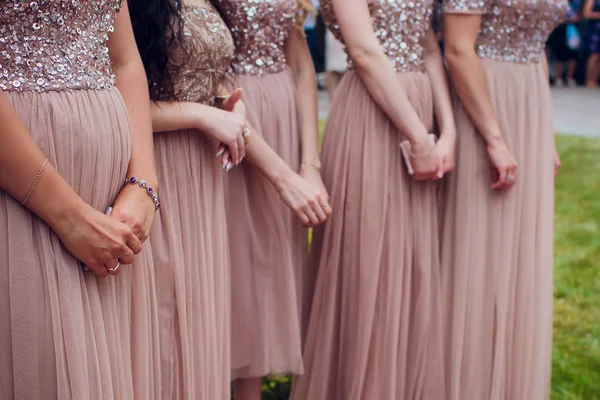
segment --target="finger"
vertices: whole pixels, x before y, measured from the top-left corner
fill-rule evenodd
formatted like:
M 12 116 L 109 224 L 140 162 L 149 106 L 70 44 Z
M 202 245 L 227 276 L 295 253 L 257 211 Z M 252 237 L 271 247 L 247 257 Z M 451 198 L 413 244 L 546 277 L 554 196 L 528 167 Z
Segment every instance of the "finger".
M 507 172 L 506 168 L 500 168 L 502 169 L 497 169 L 497 171 L 498 177 L 496 182 L 492 185 L 492 189 L 499 190 L 503 190 L 506 186 L 506 182 Z
M 329 199 L 327 198 L 323 199 L 321 199 L 321 206 L 327 217 L 329 217 L 330 216 L 332 212 L 332 208 L 329 202 Z
M 233 111 L 234 108 L 238 101 L 241 100 L 242 94 L 242 89 L 239 88 L 234 90 L 228 98 L 223 101 L 223 110 L 229 111 Z
M 310 222 L 310 220 L 306 213 L 301 209 L 299 208 L 294 208 L 293 210 L 296 215 L 300 220 L 303 226 L 309 226 Z
M 317 215 L 313 209 L 309 204 L 305 209 L 305 213 L 308 217 L 310 226 L 315 226 L 319 224 L 319 219 L 317 216 Z
M 125 236 L 124 239 L 127 246 L 131 251 L 134 254 L 138 254 L 141 252 L 142 248 L 142 243 L 136 235 L 132 233 Z
M 240 135 L 237 140 L 238 141 L 239 151 L 239 155 L 237 160 L 235 163 L 235 165 L 237 165 L 241 162 L 245 155 L 245 149 L 246 145 L 243 136 Z
M 226 151 L 226 147 L 223 143 L 219 143 L 218 148 L 218 152 L 216 153 L 216 157 L 218 157 L 222 156 L 225 151 Z
M 238 137 L 236 139 L 232 141 L 231 146 L 230 144 L 229 149 L 231 156 L 231 161 L 235 164 L 238 159 L 240 154 Z
M 121 264 L 126 265 L 130 265 L 134 263 L 136 257 L 135 256 L 133 252 L 129 249 L 127 249 L 127 251 L 122 255 L 118 258 L 118 260 Z
M 228 149 L 222 154 L 221 159 L 221 164 L 224 169 L 226 168 L 227 164 L 231 159 L 231 155 L 229 150 Z
M 313 210 L 315 214 L 318 219 L 318 224 L 325 222 L 327 219 L 327 215 L 320 202 L 318 202 L 313 206 Z
M 109 275 L 119 275 L 120 273 L 121 266 L 119 261 L 118 260 L 114 260 L 109 263 L 104 265 L 107 271 Z
M 107 276 L 108 276 L 108 272 L 105 266 L 104 265 L 92 264 L 87 264 L 87 266 L 96 277 L 103 278 Z

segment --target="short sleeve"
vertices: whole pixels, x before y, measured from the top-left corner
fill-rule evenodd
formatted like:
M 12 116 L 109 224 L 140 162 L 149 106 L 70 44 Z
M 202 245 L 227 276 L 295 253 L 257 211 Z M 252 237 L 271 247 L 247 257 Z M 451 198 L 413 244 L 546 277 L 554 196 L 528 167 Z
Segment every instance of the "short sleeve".
M 462 13 L 467 14 L 485 14 L 489 12 L 491 8 L 492 0 L 444 0 L 444 13 L 453 13 L 458 14 Z

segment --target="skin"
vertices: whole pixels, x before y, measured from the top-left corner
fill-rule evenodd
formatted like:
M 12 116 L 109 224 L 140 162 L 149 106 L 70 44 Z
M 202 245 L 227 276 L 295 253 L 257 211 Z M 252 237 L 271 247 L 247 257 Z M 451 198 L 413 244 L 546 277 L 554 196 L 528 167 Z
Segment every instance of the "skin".
M 515 185 L 517 177 L 517 162 L 509 150 L 492 107 L 483 68 L 475 49 L 476 42 L 481 21 L 481 15 L 469 14 L 447 14 L 444 21 L 445 53 L 449 71 L 459 96 L 474 124 L 486 142 L 489 159 L 494 173 L 491 187 L 496 190 L 506 191 Z
M 298 96 L 298 106 L 300 114 L 301 138 L 301 166 L 300 175 L 320 190 L 321 196 L 329 198 L 320 173 L 321 165 L 318 148 L 318 123 L 317 86 L 316 73 L 305 36 L 299 29 L 293 29 L 285 43 L 284 49 L 288 63 L 293 75 Z
M 396 73 L 388 59 L 381 49 L 372 27 L 367 1 L 363 0 L 332 0 L 333 7 L 349 54 L 353 61 L 357 72 L 370 95 L 400 132 L 411 142 L 411 163 L 415 172 L 413 178 L 419 180 L 433 179 L 438 177 L 438 171 L 443 170 L 442 160 L 435 145 L 428 138 L 429 133 L 409 101 L 405 91 L 397 78 Z
M 115 203 L 116 213 L 109 217 L 85 203 L 55 169 L 49 162 L 25 206 L 49 225 L 59 238 L 66 249 L 87 266 L 98 277 L 108 276 L 107 266 L 112 269 L 119 261 L 126 264 L 133 263 L 136 254 L 140 252 L 142 247 L 139 237 L 145 237 L 145 228 L 151 224 L 154 213 L 154 205 L 142 190 L 123 190 Z M 140 70 L 135 68 L 137 51 L 129 23 L 129 15 L 125 5 L 118 16 L 109 46 L 110 55 L 117 78 L 117 85 L 126 101 L 132 124 L 132 154 L 129 171 L 143 177 L 156 187 L 151 136 L 147 128 L 149 121 L 147 94 L 135 88 L 141 79 L 135 76 Z M 4 94 L 0 92 L 0 140 L 5 145 L 0 148 L 0 187 L 20 202 L 24 198 L 44 161 L 45 157 L 21 121 Z M 143 66 L 138 62 L 141 73 L 143 79 Z M 120 45 L 115 42 L 123 40 Z M 132 82 L 126 83 L 127 78 Z
M 424 38 L 423 43 L 425 54 L 425 69 L 430 79 L 433 92 L 434 106 L 434 110 L 440 131 L 440 136 L 437 146 L 439 156 L 441 160 L 441 167 L 438 169 L 436 177 L 441 179 L 444 174 L 452 170 L 455 162 L 456 132 L 455 124 L 447 78 L 437 38 L 434 31 L 430 30 Z

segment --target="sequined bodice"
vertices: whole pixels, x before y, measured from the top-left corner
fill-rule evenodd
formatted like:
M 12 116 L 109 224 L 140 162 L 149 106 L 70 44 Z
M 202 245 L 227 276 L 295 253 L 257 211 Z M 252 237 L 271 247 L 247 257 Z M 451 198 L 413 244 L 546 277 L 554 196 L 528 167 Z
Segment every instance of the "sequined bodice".
M 297 0 L 213 0 L 220 10 L 233 35 L 236 51 L 231 67 L 234 72 L 239 74 L 262 75 L 280 72 L 286 67 L 287 63 L 283 47 L 291 29 L 294 29 L 295 18 L 297 9 Z
M 151 95 L 154 100 L 199 102 L 205 104 L 212 104 L 217 89 L 223 79 L 231 61 L 234 51 L 233 41 L 230 32 L 214 6 L 210 4 L 202 5 L 183 4 L 184 31 L 182 40 L 172 52 L 168 68 L 169 73 L 174 85 L 174 98 L 165 94 L 161 88 L 153 88 Z
M 0 89 L 7 91 L 33 91 L 37 92 L 109 88 L 115 83 L 107 47 L 108 35 L 113 29 L 113 24 L 122 0 L 37 0 L 33 1 L 15 0 L 0 0 Z
M 444 8 L 446 13 L 472 13 L 483 14 L 477 42 L 477 50 L 480 57 L 494 59 L 509 62 L 518 62 L 523 63 L 538 62 L 543 59 L 545 44 L 552 30 L 565 18 L 569 0 L 446 0 Z
M 398 72 L 422 71 L 424 67 L 423 49 L 421 41 L 431 25 L 431 18 L 434 4 L 434 0 L 367 0 L 371 17 L 373 29 L 381 45 L 382 49 Z M 321 12 L 326 23 L 337 39 L 344 43 L 334 12 L 331 0 L 320 0 Z M 349 66 L 352 67 L 352 60 L 349 60 Z

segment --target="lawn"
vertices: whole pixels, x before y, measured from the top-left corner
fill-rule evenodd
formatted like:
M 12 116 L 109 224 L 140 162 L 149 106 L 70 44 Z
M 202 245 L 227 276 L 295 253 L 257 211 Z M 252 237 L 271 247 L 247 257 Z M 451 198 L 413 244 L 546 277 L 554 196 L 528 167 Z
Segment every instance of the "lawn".
M 600 140 L 559 136 L 557 141 L 562 160 L 562 166 L 556 185 L 555 257 L 555 301 L 552 400 L 600 400 Z M 283 378 L 265 382 L 263 399 L 271 400 L 286 400 L 289 387 L 289 378 Z

